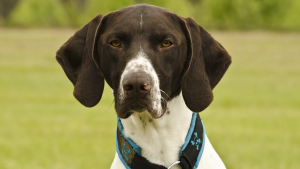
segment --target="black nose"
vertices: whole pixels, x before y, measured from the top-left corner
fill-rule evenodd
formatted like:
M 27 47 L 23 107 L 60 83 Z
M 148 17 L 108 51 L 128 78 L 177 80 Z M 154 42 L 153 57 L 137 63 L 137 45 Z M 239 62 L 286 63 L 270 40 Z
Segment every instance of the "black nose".
M 130 73 L 124 76 L 123 82 L 122 86 L 123 85 L 124 92 L 129 96 L 133 96 L 138 97 L 145 95 L 150 92 L 151 87 L 150 82 L 150 77 L 147 73 L 141 72 L 133 72 L 135 73 Z

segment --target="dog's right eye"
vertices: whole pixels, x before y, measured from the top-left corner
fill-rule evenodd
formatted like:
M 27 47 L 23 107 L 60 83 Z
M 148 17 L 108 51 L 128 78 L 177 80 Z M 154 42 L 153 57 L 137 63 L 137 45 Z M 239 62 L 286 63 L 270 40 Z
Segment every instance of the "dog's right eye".
M 164 40 L 161 44 L 162 47 L 170 47 L 172 44 L 172 42 L 168 40 Z
M 110 44 L 115 47 L 121 47 L 121 42 L 117 40 L 115 40 L 110 43 Z

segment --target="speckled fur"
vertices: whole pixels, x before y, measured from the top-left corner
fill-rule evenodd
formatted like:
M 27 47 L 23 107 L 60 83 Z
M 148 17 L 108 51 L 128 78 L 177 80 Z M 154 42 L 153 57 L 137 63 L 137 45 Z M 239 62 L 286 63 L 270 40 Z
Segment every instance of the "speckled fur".
M 155 117 L 160 117 L 162 114 L 161 96 L 159 85 L 159 79 L 151 63 L 148 59 L 146 54 L 144 53 L 142 49 L 138 52 L 138 53 L 135 58 L 128 62 L 122 74 L 118 91 L 120 103 L 121 105 L 124 99 L 124 90 L 122 86 L 123 80 L 126 75 L 131 73 L 141 71 L 139 72 L 144 72 L 150 75 L 151 79 L 151 84 L 153 84 L 151 88 L 151 90 L 149 94 L 149 97 L 152 101 L 152 108 L 158 113 L 153 115 Z

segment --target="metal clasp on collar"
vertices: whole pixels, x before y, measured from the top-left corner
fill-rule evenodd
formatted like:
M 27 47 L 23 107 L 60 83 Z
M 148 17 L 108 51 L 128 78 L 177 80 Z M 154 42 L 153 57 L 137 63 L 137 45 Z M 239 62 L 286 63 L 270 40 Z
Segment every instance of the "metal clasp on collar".
M 170 169 L 177 164 L 181 163 L 179 162 L 181 161 L 177 161 L 173 163 L 173 165 L 172 163 L 170 167 L 167 168 Z

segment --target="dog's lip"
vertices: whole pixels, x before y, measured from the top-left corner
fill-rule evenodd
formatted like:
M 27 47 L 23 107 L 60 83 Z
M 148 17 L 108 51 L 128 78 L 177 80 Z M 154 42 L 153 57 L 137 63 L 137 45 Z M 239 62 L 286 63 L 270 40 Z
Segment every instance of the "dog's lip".
M 146 110 L 146 107 L 138 102 L 136 103 L 135 103 L 130 107 L 130 111 L 131 110 L 138 112 L 142 112 Z
M 145 98 L 140 97 L 138 98 L 132 97 L 128 97 L 126 98 L 121 102 L 123 103 L 117 103 L 117 105 L 121 107 L 125 106 L 129 106 L 129 107 L 137 103 L 142 105 L 146 107 L 151 104 L 152 100 Z
M 132 113 L 133 112 L 128 112 L 123 115 L 124 114 L 118 114 L 119 117 L 125 119 L 129 117 Z
M 148 98 L 144 97 L 135 98 L 133 97 L 127 97 L 120 103 L 117 99 L 116 102 L 116 107 L 117 113 L 120 118 L 127 118 L 134 113 L 141 113 L 147 110 L 150 115 L 154 118 L 157 119 L 161 117 L 165 114 L 166 108 L 166 104 L 163 102 L 161 102 L 162 108 L 161 110 L 157 110 L 153 109 L 152 104 L 152 100 Z M 144 107 L 144 109 L 142 108 L 139 110 L 133 107 L 136 103 L 137 104 L 141 105 L 136 107 Z
M 146 98 L 127 98 L 123 100 L 122 103 L 117 103 L 117 108 L 116 106 L 117 113 L 120 118 L 126 118 L 128 117 L 135 112 L 137 113 L 141 113 L 145 111 L 148 111 L 152 116 L 156 117 L 156 113 L 153 109 L 152 104 L 152 100 L 150 100 Z

